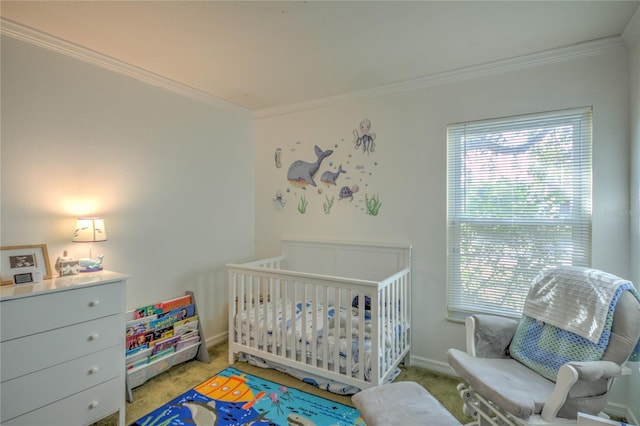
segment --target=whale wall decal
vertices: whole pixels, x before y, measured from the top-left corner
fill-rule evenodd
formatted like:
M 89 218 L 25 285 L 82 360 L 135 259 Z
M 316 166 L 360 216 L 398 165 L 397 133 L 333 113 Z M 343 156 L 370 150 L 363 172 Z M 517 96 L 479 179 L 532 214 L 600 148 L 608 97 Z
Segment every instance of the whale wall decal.
M 306 185 L 317 186 L 314 180 L 314 177 L 317 173 L 323 160 L 332 154 L 334 150 L 328 150 L 324 151 L 315 144 L 315 153 L 318 159 L 313 163 L 306 162 L 302 160 L 295 160 L 290 166 L 288 171 L 287 178 L 293 187 L 306 188 Z

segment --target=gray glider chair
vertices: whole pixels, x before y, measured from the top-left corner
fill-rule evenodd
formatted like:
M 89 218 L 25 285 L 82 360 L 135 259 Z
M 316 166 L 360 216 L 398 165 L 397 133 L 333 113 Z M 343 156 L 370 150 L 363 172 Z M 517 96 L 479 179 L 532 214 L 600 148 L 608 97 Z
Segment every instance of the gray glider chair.
M 631 373 L 631 369 L 624 365 L 629 360 L 640 361 L 640 295 L 631 282 L 595 269 L 563 266 L 541 273 L 534 281 L 529 291 L 520 320 L 488 315 L 473 315 L 466 318 L 467 350 L 448 349 L 447 355 L 450 366 L 458 373 L 465 383 L 458 386 L 466 414 L 475 417 L 475 424 L 483 425 L 575 424 L 578 412 L 599 416 L 607 401 L 607 395 L 616 377 Z

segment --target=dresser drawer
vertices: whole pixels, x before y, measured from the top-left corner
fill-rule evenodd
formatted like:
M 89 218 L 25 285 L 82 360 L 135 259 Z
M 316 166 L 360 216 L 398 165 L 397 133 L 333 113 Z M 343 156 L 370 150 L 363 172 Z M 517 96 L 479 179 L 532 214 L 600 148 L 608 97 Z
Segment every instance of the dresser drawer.
M 122 346 L 116 346 L 83 357 L 1 383 L 0 404 L 2 408 L 0 421 L 8 420 L 57 401 L 84 390 L 123 375 L 124 365 L 122 365 Z M 124 398 L 122 389 L 118 389 L 117 396 Z
M 15 425 L 32 426 L 39 425 L 54 426 L 85 425 L 90 424 L 114 412 L 114 407 L 124 411 L 124 397 L 122 391 L 124 384 L 121 379 L 114 379 L 64 399 L 56 403 L 43 407 L 2 423 L 4 425 Z
M 114 346 L 118 346 L 124 352 L 124 339 L 120 314 L 107 317 L 98 319 L 54 330 L 0 343 L 0 351 L 2 358 L 0 365 L 0 376 L 3 382 L 51 366 Z
M 17 299 L 3 300 L 0 305 L 0 340 L 5 341 L 19 337 L 67 326 L 85 321 L 119 313 L 121 309 L 121 304 L 124 299 L 124 280 L 106 285 L 97 285 L 30 296 Z

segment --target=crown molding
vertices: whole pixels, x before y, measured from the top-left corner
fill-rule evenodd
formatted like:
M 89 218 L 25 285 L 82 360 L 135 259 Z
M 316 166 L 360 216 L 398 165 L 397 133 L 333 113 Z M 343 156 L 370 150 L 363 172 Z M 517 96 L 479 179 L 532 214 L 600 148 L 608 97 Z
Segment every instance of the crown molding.
M 350 92 L 309 101 L 253 111 L 213 96 L 194 88 L 67 41 L 58 38 L 7 19 L 0 17 L 0 34 L 8 36 L 103 68 L 208 104 L 212 106 L 242 114 L 254 118 L 263 118 L 325 107 L 342 103 L 372 98 L 391 94 L 417 90 L 523 69 L 607 53 L 627 46 L 630 40 L 637 40 L 640 29 L 640 7 L 631 19 L 622 36 L 611 37 L 503 60 L 443 72 L 405 81 L 393 83 L 365 90 Z
M 639 6 L 627 24 L 622 34 L 622 37 L 629 46 L 634 44 L 640 42 L 640 6 Z
M 4 18 L 0 18 L 0 34 L 8 36 L 73 58 L 138 80 L 145 83 L 188 97 L 215 107 L 253 117 L 253 112 L 240 106 L 210 95 L 202 91 L 116 59 L 34 29 Z
M 370 89 L 342 94 L 290 105 L 259 110 L 255 112 L 256 119 L 325 107 L 350 101 L 368 99 L 385 95 L 418 90 L 508 72 L 598 55 L 626 48 L 626 44 L 622 37 L 616 36 L 587 42 L 541 52 L 498 61 L 451 70 L 401 82 L 385 85 Z

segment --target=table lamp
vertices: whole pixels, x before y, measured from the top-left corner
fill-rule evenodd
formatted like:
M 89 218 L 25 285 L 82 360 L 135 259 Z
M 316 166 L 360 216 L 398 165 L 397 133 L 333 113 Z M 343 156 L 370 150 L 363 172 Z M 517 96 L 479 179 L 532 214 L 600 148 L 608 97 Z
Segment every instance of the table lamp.
M 74 234 L 72 241 L 75 242 L 86 242 L 90 243 L 97 242 L 106 241 L 107 237 L 105 227 L 104 220 L 98 217 L 92 218 L 85 217 L 83 218 L 77 218 Z M 89 258 L 79 258 L 80 272 L 93 272 L 102 270 L 102 262 L 104 255 L 100 255 L 97 260 L 91 258 L 91 245 Z

